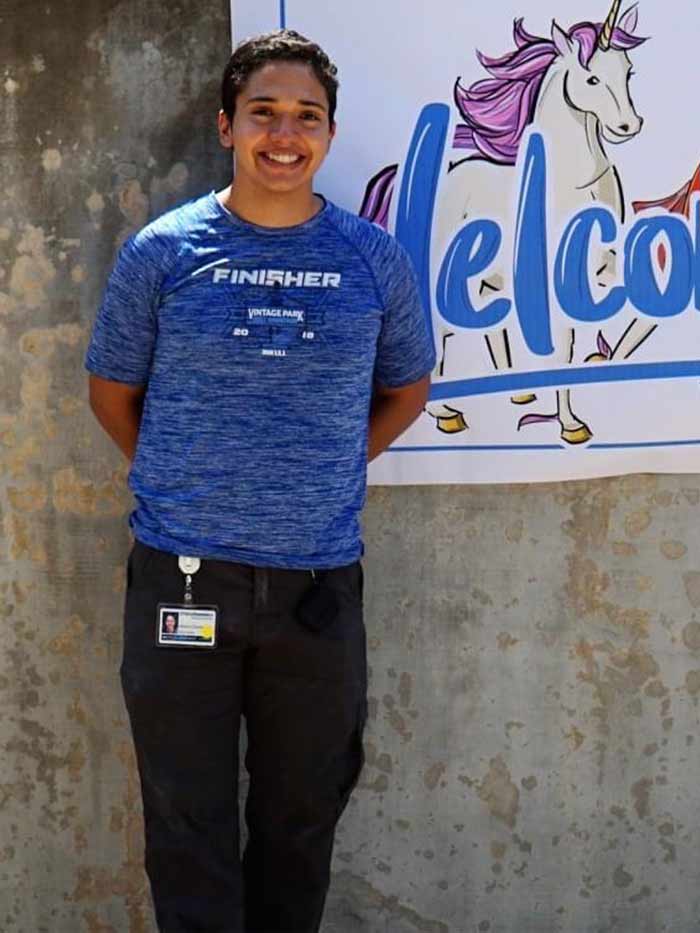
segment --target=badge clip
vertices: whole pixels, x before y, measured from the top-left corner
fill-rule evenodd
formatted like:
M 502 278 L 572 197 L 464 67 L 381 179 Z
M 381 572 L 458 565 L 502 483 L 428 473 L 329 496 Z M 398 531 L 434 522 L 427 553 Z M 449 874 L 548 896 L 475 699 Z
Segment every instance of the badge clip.
M 198 557 L 182 556 L 178 556 L 178 566 L 180 570 L 185 576 L 185 584 L 184 603 L 189 606 L 193 603 L 192 586 L 192 576 L 201 568 L 201 561 Z

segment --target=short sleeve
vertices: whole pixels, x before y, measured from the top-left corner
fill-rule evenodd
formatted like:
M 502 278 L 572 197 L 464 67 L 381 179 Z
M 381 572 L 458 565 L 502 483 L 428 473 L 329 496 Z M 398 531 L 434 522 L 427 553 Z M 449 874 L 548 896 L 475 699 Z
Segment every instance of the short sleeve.
M 151 241 L 141 233 L 124 243 L 108 281 L 94 326 L 85 361 L 86 368 L 92 373 L 103 378 L 128 384 L 141 385 L 147 383 L 157 332 L 157 316 L 160 288 L 164 275 L 163 265 Z
M 377 272 L 384 301 L 384 320 L 378 342 L 375 370 L 375 382 L 386 387 L 396 388 L 418 381 L 432 370 L 435 364 L 435 352 L 427 315 L 422 302 L 413 266 L 405 250 L 395 240 L 389 240 L 385 258 Z

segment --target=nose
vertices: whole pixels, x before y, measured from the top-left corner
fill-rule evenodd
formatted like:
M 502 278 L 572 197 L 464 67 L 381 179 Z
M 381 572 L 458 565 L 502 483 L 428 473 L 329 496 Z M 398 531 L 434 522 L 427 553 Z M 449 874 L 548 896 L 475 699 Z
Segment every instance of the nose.
M 618 124 L 618 130 L 621 134 L 630 135 L 639 133 L 643 125 L 644 121 L 642 117 L 635 115 L 635 116 L 632 122 L 626 122 Z
M 276 138 L 281 137 L 290 136 L 294 134 L 294 118 L 290 115 L 280 114 L 271 126 L 269 132 L 271 136 Z

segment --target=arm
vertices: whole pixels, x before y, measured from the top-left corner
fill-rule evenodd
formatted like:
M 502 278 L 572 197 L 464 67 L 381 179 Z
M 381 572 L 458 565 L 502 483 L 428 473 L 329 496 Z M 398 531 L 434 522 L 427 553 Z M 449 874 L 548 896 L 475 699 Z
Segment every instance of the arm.
M 390 388 L 375 386 L 371 405 L 369 425 L 368 460 L 371 461 L 390 445 L 407 427 L 415 421 L 427 401 L 431 378 L 427 375 L 418 381 L 398 388 Z
M 137 443 L 146 386 L 136 386 L 104 379 L 90 374 L 89 385 L 89 397 L 92 410 L 101 425 L 129 461 L 133 460 Z

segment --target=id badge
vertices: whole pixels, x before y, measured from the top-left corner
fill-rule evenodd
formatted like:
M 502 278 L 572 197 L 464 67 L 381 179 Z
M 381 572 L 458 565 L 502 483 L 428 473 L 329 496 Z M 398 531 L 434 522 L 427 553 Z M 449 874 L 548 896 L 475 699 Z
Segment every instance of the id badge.
M 159 604 L 157 608 L 156 646 L 167 648 L 215 648 L 217 641 L 218 607 L 186 604 L 173 605 Z

